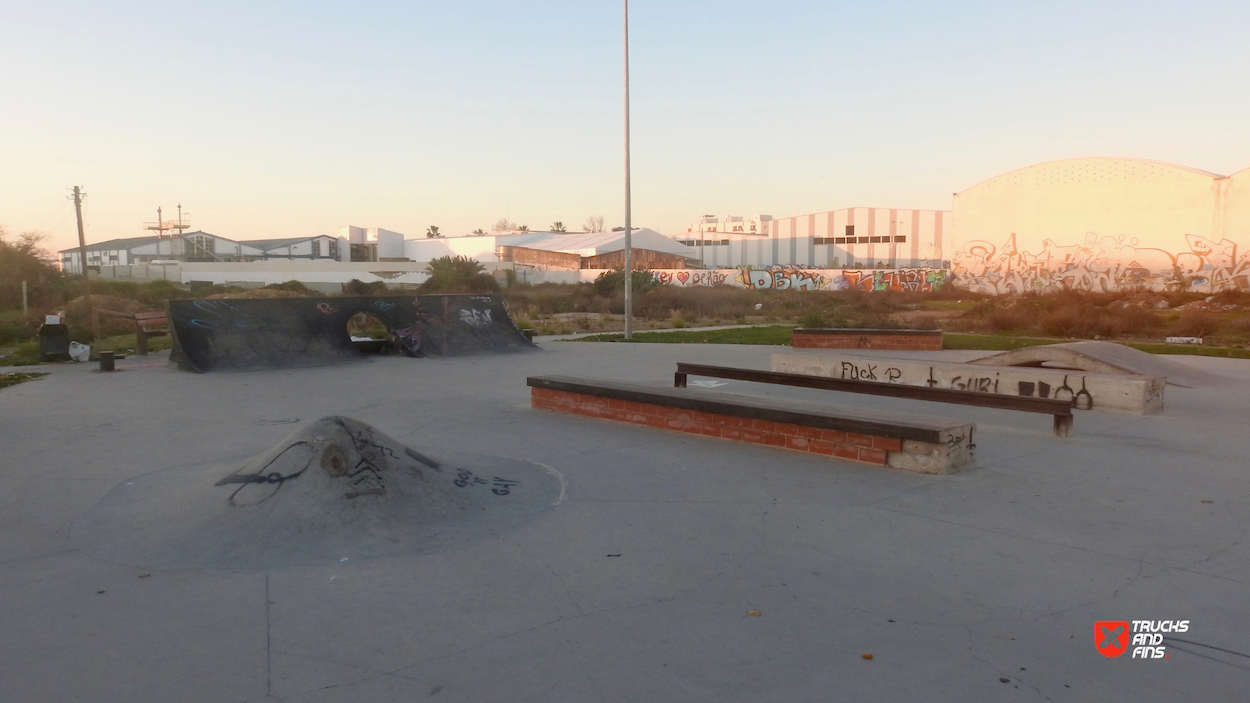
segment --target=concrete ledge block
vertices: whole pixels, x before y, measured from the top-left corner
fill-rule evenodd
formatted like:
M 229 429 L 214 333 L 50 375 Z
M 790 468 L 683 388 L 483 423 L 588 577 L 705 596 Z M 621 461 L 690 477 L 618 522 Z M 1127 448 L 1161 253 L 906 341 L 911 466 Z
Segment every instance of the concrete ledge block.
M 1161 377 L 1095 373 L 1078 370 L 1040 367 L 994 366 L 975 364 L 891 358 L 852 352 L 825 353 L 776 353 L 771 356 L 771 371 L 804 374 L 833 378 L 963 390 L 1005 395 L 1070 400 L 1076 409 L 1135 414 L 1148 414 L 1162 411 L 1166 379 Z

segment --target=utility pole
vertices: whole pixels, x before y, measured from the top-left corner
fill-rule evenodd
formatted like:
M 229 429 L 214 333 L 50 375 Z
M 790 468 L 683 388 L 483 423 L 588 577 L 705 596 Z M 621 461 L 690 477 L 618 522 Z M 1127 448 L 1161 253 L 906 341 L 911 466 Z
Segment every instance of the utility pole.
M 624 0 L 624 121 L 625 167 L 624 266 L 625 284 L 624 295 L 625 317 L 625 327 L 624 336 L 626 340 L 632 340 L 633 324 L 632 314 L 633 300 L 632 269 L 632 248 L 630 151 L 629 67 L 628 30 L 628 0 Z
M 88 314 L 91 319 L 93 332 L 93 341 L 98 341 L 100 337 L 98 317 L 95 313 L 94 306 L 90 294 L 90 288 L 87 264 L 87 254 L 81 206 L 84 194 L 79 186 L 74 186 L 71 198 L 74 203 L 76 211 L 81 273 L 82 273 L 83 292 L 87 302 Z

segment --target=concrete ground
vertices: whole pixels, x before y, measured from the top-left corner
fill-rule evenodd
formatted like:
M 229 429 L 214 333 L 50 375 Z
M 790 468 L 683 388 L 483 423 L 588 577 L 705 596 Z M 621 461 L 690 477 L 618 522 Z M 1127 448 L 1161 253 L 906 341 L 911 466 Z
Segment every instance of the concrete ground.
M 53 367 L 50 376 L 0 391 L 0 699 L 7 701 L 728 701 L 1234 701 L 1250 690 L 1250 506 L 1250 362 L 1191 357 L 1184 361 L 1229 379 L 1216 387 L 1167 389 L 1166 412 L 1148 417 L 1079 412 L 1071 438 L 1052 437 L 1050 417 L 730 382 L 721 391 L 813 399 L 850 407 L 896 408 L 977 422 L 978 466 L 964 474 L 924 476 L 785 451 L 531 410 L 525 376 L 560 372 L 668 385 L 676 360 L 767 368 L 770 347 L 545 343 L 544 353 L 449 360 L 385 358 L 326 368 L 198 375 L 166 369 L 161 356 L 119 362 L 120 373 L 100 374 L 87 364 Z M 567 500 L 532 522 L 498 536 L 434 553 L 247 574 L 154 570 L 103 561 L 80 550 L 70 538 L 73 522 L 119 483 L 148 472 L 193 464 L 233 465 L 269 448 L 301 424 L 334 413 L 363 420 L 418 450 L 479 452 L 543 462 L 568 478 Z M 1168 641 L 1166 660 L 1105 659 L 1094 648 L 1097 620 L 1189 620 L 1189 631 Z

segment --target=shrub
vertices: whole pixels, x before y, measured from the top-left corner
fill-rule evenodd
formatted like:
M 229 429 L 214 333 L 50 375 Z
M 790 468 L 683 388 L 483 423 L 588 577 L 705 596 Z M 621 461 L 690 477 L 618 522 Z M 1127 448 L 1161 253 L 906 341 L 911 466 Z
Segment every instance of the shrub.
M 430 277 L 417 289 L 422 293 L 487 293 L 499 291 L 499 285 L 492 276 L 486 273 L 483 265 L 472 257 L 456 256 L 446 256 L 433 259 L 429 262 L 426 271 Z
M 1201 310 L 1187 310 L 1180 316 L 1175 330 L 1181 336 L 1205 337 L 1217 332 L 1220 327 L 1220 322 L 1216 316 L 1209 312 Z
M 31 340 L 35 337 L 43 318 L 33 311 L 23 315 L 19 309 L 12 311 L 0 311 L 0 344 L 6 344 Z
M 277 284 L 270 284 L 263 287 L 266 289 L 275 290 L 279 290 L 310 295 L 317 295 L 316 291 L 311 290 L 301 282 L 297 280 L 290 280 L 286 282 Z
M 607 295 L 619 291 L 624 291 L 624 271 L 620 267 L 603 273 L 596 279 L 593 285 L 596 292 L 602 295 Z M 652 273 L 644 269 L 635 269 L 631 275 L 633 293 L 641 294 L 654 288 L 659 284 Z
M 351 296 L 365 296 L 386 294 L 387 288 L 384 282 L 378 281 L 367 283 L 361 281 L 357 279 L 353 279 L 343 286 L 343 294 Z
M 812 311 L 807 313 L 801 318 L 799 323 L 802 328 L 822 328 L 828 326 L 825 317 L 818 311 Z
M 1016 307 L 1006 309 L 996 309 L 984 316 L 985 324 L 989 330 L 995 332 L 1009 332 L 1030 329 L 1037 319 L 1030 311 Z
M 1133 306 L 1127 307 L 1112 308 L 1106 311 L 1113 333 L 1119 335 L 1135 335 L 1159 328 L 1162 324 L 1161 318 L 1149 309 Z

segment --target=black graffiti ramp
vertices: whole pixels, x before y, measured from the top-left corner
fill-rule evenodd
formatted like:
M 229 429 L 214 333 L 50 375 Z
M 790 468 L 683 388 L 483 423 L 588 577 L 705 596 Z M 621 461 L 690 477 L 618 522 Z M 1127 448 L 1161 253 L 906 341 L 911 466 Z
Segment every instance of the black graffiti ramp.
M 1046 365 L 1083 370 L 1093 373 L 1113 373 L 1165 377 L 1170 385 L 1185 387 L 1197 387 L 1220 384 L 1229 380 L 1221 376 L 1190 367 L 1172 360 L 1117 343 L 1101 341 L 1080 341 L 1076 342 L 1027 347 L 979 358 L 969 363 L 999 366 L 1039 366 Z
M 166 304 L 174 344 L 169 362 L 186 371 L 250 370 L 324 365 L 360 359 L 363 355 L 357 350 L 347 330 L 347 323 L 355 314 L 368 313 L 387 326 L 388 342 L 395 352 L 414 357 L 448 357 L 533 350 L 538 348 L 519 331 L 508 313 L 501 296 L 457 294 L 305 298 L 171 300 Z
M 81 550 L 107 561 L 157 569 L 256 571 L 368 558 L 400 556 L 444 549 L 504 532 L 536 519 L 564 499 L 564 480 L 554 469 L 523 460 L 476 455 L 428 455 L 403 445 L 365 423 L 345 417 L 325 417 L 297 431 L 270 450 L 233 469 L 204 464 L 158 471 L 123 481 L 74 523 L 70 537 Z

